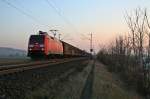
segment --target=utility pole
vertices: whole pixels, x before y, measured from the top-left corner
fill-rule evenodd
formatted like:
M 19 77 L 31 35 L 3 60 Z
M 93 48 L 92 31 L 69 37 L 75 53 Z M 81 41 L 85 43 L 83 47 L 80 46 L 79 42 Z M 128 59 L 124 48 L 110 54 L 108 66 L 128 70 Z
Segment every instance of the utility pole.
M 93 48 L 93 43 L 92 45 L 93 41 L 93 36 L 91 32 L 90 34 L 90 47 L 91 59 L 93 59 L 93 54 L 92 56 Z
M 53 33 L 54 37 L 55 39 L 56 33 L 58 30 L 57 30 L 51 29 L 53 30 L 49 30 Z
M 90 51 L 92 55 L 93 49 L 92 40 L 93 36 L 92 38 L 92 32 L 90 35 Z

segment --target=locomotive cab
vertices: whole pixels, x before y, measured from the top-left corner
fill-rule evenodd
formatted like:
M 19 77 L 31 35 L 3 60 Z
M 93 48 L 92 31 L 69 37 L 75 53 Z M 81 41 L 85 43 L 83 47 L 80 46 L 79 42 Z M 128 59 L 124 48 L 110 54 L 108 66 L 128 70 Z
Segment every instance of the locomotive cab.
M 45 51 L 44 45 L 45 39 L 44 41 L 45 37 L 44 35 L 31 35 L 29 39 L 28 50 L 28 56 L 32 56 L 30 57 L 35 56 L 39 56 L 44 55 L 44 49 Z

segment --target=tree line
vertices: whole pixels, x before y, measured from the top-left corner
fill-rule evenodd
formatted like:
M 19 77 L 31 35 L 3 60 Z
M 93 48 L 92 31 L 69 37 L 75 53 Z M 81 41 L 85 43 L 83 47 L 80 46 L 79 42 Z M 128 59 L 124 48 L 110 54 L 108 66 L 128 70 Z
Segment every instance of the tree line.
M 136 89 L 138 91 L 144 95 L 148 96 L 150 93 L 150 23 L 148 13 L 148 11 L 145 7 L 144 9 L 140 8 L 136 8 L 133 12 L 130 13 L 126 12 L 125 16 L 125 20 L 129 28 L 130 32 L 126 33 L 124 34 L 126 35 L 121 35 L 117 37 L 116 38 L 113 42 L 112 41 L 108 47 L 102 47 L 97 55 L 97 58 L 107 66 L 110 71 L 118 73 L 121 77 L 125 83 L 130 88 Z

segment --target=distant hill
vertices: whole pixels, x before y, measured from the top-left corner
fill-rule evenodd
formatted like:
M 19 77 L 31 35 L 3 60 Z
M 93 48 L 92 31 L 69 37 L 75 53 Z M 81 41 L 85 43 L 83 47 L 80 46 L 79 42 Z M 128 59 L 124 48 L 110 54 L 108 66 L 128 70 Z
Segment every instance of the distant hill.
M 0 58 L 13 58 L 26 57 L 27 53 L 25 50 L 23 50 L 12 48 L 4 47 L 0 47 Z

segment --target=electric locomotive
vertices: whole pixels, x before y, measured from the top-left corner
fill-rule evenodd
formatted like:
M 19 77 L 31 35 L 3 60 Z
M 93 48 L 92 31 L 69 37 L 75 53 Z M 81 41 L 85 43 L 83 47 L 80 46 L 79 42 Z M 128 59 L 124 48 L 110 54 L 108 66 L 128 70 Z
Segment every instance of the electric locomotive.
M 58 56 L 63 55 L 63 46 L 61 41 L 57 40 L 57 39 L 50 36 L 45 32 L 39 31 L 39 34 L 35 35 L 31 35 L 29 39 L 28 48 L 28 56 L 32 58 L 49 57 Z

